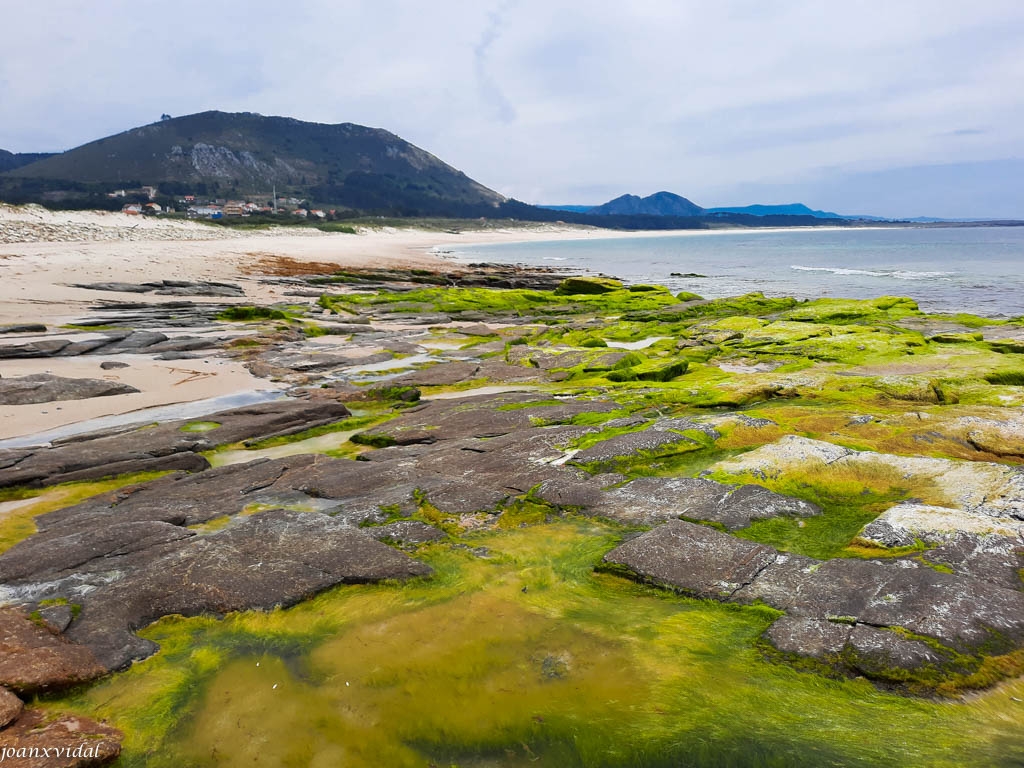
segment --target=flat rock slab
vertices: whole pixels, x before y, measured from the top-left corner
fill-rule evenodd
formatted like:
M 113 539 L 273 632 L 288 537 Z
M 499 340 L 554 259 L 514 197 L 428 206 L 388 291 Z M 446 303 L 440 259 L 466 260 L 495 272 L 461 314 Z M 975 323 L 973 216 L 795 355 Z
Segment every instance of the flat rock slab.
M 410 520 L 402 520 L 379 526 L 373 526 L 362 529 L 369 535 L 378 540 L 384 541 L 390 540 L 405 544 L 411 544 L 416 545 L 440 540 L 446 538 L 447 534 L 443 531 L 420 521 Z
M 860 624 L 852 626 L 846 623 L 786 616 L 773 623 L 765 633 L 765 638 L 778 650 L 786 654 L 812 658 L 843 668 L 851 674 L 862 674 L 874 679 L 894 677 L 893 670 L 911 670 L 927 667 L 938 667 L 950 662 L 950 654 L 941 652 L 924 642 L 908 639 L 893 631 Z
M 216 348 L 231 340 L 227 337 L 210 338 L 193 336 L 169 338 L 166 334 L 154 331 L 136 330 L 131 332 L 105 331 L 104 337 L 76 341 L 72 339 L 46 339 L 18 344 L 0 345 L 0 359 L 23 359 L 135 353 L 156 354 L 168 354 Z M 202 316 L 189 319 L 155 317 L 150 322 L 163 326 L 171 325 L 202 326 L 208 325 L 211 319 Z M 95 321 L 82 320 L 81 325 L 136 324 L 129 318 L 102 318 Z M 207 314 L 212 310 L 204 310 Z
M 165 615 L 178 614 L 188 616 L 291 605 L 333 585 L 429 575 L 430 569 L 341 520 L 318 513 L 276 509 L 236 518 L 224 529 L 203 535 L 181 526 L 190 518 L 173 505 L 163 510 L 157 498 L 134 500 L 130 492 L 122 497 L 123 511 L 111 496 L 65 510 L 57 519 L 41 522 L 42 531 L 0 556 L 0 567 L 8 594 L 31 602 L 57 596 L 82 607 L 65 632 L 76 646 L 28 619 L 22 611 L 11 608 L 0 614 L 4 653 L 0 658 L 0 683 L 19 691 L 45 689 L 96 676 L 153 653 L 157 647 L 132 633 Z M 191 498 L 201 519 L 232 511 L 216 507 L 217 496 Z M 235 472 L 233 493 L 238 495 L 252 475 Z M 139 519 L 149 514 L 175 517 L 175 522 Z M 280 465 L 266 478 L 271 482 L 288 468 Z M 156 495 L 173 490 L 173 484 L 164 483 Z
M 199 453 L 215 447 L 248 439 L 277 437 L 332 423 L 350 415 L 344 405 L 334 402 L 312 402 L 289 400 L 257 404 L 212 414 L 197 420 L 181 420 L 115 434 L 81 435 L 47 448 L 0 451 L 0 487 L 19 486 L 39 487 L 75 480 L 86 480 L 135 472 L 172 470 L 201 471 L 210 465 Z
M 691 450 L 700 445 L 692 439 L 673 431 L 658 431 L 649 429 L 641 431 L 621 434 L 602 441 L 587 449 L 580 451 L 573 456 L 572 462 L 576 464 L 603 463 L 613 462 L 620 459 L 642 456 L 646 454 L 662 454 Z
M 891 670 L 954 665 L 956 654 L 972 655 L 1005 653 L 1024 646 L 1024 593 L 972 578 L 939 572 L 911 561 L 874 561 L 838 559 L 823 562 L 796 555 L 790 555 L 695 524 L 674 520 L 626 542 L 606 555 L 605 562 L 625 568 L 640 577 L 700 597 L 746 604 L 758 601 L 788 614 L 767 632 L 766 638 L 784 652 L 824 659 L 847 671 L 882 680 L 894 679 Z M 936 641 L 935 645 L 908 637 L 906 633 Z
M 391 383 L 396 386 L 445 386 L 452 385 L 478 378 L 479 364 L 464 362 L 441 363 L 394 378 Z
M 41 622 L 34 621 L 23 611 L 16 607 L 0 608 L 0 684 L 21 694 L 31 694 L 62 689 L 93 679 L 107 671 L 88 648 L 70 642 Z
M 12 768 L 82 768 L 109 764 L 119 756 L 123 734 L 115 728 L 73 714 L 59 714 L 55 716 L 49 711 L 29 708 L 13 724 L 0 732 L 0 751 L 6 754 L 3 764 Z
M 197 282 L 186 281 L 163 280 L 138 284 L 121 282 L 107 282 L 80 284 L 73 284 L 74 287 L 100 291 L 105 291 L 139 293 L 154 293 L 160 295 L 176 295 L 226 297 L 240 297 L 245 295 L 244 290 L 238 285 L 229 283 L 201 281 Z
M 624 566 L 643 578 L 679 589 L 694 596 L 719 600 L 728 599 L 740 588 L 750 583 L 776 556 L 775 551 L 769 547 L 723 534 L 708 527 L 681 521 L 672 521 L 657 528 L 653 531 L 624 543 L 605 556 L 605 562 Z
M 0 379 L 0 405 L 19 405 L 91 398 L 136 393 L 140 392 L 136 388 L 123 383 L 91 378 L 69 378 L 46 374 L 34 374 L 20 377 Z
M 617 404 L 607 401 L 568 400 L 563 403 L 551 404 L 549 399 L 533 393 L 506 393 L 497 395 L 482 395 L 451 400 L 431 401 L 410 409 L 397 418 L 362 434 L 390 440 L 400 445 L 419 443 L 433 443 L 446 440 L 494 437 L 544 424 L 558 424 L 584 413 L 603 413 L 617 409 Z
M 45 333 L 47 329 L 44 324 L 32 323 L 20 324 L 0 325 L 0 335 L 4 334 L 21 333 Z
M 642 477 L 606 491 L 586 506 L 589 513 L 632 524 L 648 524 L 679 518 L 717 523 L 731 530 L 745 528 L 755 520 L 784 516 L 807 517 L 821 514 L 821 509 L 807 502 L 778 494 L 756 485 L 730 486 L 704 479 L 680 478 Z

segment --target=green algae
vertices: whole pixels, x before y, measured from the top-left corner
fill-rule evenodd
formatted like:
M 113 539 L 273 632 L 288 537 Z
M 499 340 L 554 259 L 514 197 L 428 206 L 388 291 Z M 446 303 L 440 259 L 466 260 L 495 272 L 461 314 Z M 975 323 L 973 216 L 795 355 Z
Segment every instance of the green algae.
M 587 277 L 571 277 L 563 280 L 553 293 L 557 295 L 605 294 L 624 289 L 621 281 L 607 278 Z M 652 286 L 645 286 L 646 288 L 665 291 L 665 288 L 656 288 Z
M 730 606 L 686 598 L 592 570 L 624 531 L 592 521 L 570 518 L 549 523 L 470 535 L 456 543 L 424 546 L 418 555 L 436 569 L 434 578 L 409 583 L 337 587 L 291 609 L 231 614 L 224 618 L 165 618 L 142 633 L 162 646 L 161 653 L 87 690 L 44 702 L 44 706 L 105 718 L 127 732 L 121 766 L 191 765 L 512 766 L 828 765 L 911 766 L 1010 765 L 1024 757 L 1024 709 L 1006 705 L 1007 697 L 1024 695 L 1020 680 L 962 703 L 910 699 L 879 690 L 863 680 L 830 679 L 765 660 L 758 638 L 779 613 L 764 608 Z
M 236 322 L 251 322 L 267 320 L 288 320 L 290 316 L 286 312 L 268 307 L 252 306 L 234 306 L 226 309 L 217 315 L 216 319 L 223 321 Z
M 490 513 L 464 517 L 444 514 L 419 493 L 414 518 L 444 528 L 455 540 L 419 548 L 416 555 L 436 569 L 431 580 L 335 588 L 287 611 L 233 613 L 225 618 L 165 619 L 142 633 L 162 645 L 160 654 L 86 690 L 45 704 L 110 719 L 129 735 L 121 765 L 415 765 L 504 766 L 1020 765 L 1024 760 L 1023 680 L 1017 679 L 963 702 L 906 699 L 857 680 L 826 678 L 835 671 L 773 654 L 760 635 L 778 614 L 766 608 L 729 606 L 692 600 L 594 571 L 602 555 L 631 530 L 557 514 L 527 494 Z M 920 321 L 953 319 L 923 315 L 910 299 L 796 301 L 753 295 L 696 303 L 697 297 L 611 286 L 607 293 L 555 296 L 552 292 L 446 288 L 324 296 L 320 304 L 336 311 L 490 313 L 493 317 L 530 316 L 549 324 L 516 339 L 502 331 L 508 350 L 528 346 L 540 354 L 581 352 L 554 393 L 606 397 L 622 406 L 610 413 L 576 415 L 569 423 L 595 426 L 626 415 L 691 416 L 728 407 L 772 424 L 716 423 L 722 438 L 686 431 L 696 443 L 670 455 L 642 454 L 612 464 L 626 475 L 697 476 L 720 461 L 794 433 L 861 450 L 999 462 L 949 426 L 962 417 L 996 418 L 1001 407 L 1024 404 L 1014 342 L 985 341 L 973 333 L 923 335 Z M 914 557 L 932 568 L 921 546 L 887 550 L 866 546 L 856 535 L 877 514 L 900 500 L 945 501 L 935 488 L 882 470 L 846 472 L 815 466 L 777 478 L 711 474 L 722 482 L 754 482 L 822 506 L 818 518 L 760 520 L 736 535 L 814 557 Z M 891 683 L 951 695 L 1021 675 L 1024 654 L 985 657 L 950 686 L 892 675 Z M 666 337 L 614 367 L 594 364 L 610 342 L 629 342 Z M 677 380 L 615 380 L 612 371 L 665 369 L 682 361 L 687 368 Z M 772 372 L 747 373 L 718 367 L 738 361 L 783 363 Z M 607 429 L 573 443 L 581 448 L 642 426 Z M 391 438 L 361 433 L 351 443 L 390 445 Z M 957 318 L 966 329 L 1001 323 L 977 318 Z M 205 534 L 231 521 L 217 517 L 197 530 Z
M 167 475 L 167 471 L 155 471 L 130 474 L 93 481 L 78 481 L 54 485 L 43 489 L 5 489 L 7 498 L 26 502 L 0 516 L 0 553 L 5 552 L 16 544 L 37 532 L 34 517 L 79 503 L 99 494 L 119 489 L 126 486 L 146 482 Z
M 425 288 L 406 292 L 381 291 L 371 294 L 324 294 L 319 300 L 319 306 L 330 310 L 369 307 L 383 313 L 410 312 L 428 313 L 437 312 L 455 315 L 465 312 L 486 312 L 496 315 L 521 316 L 549 313 L 553 322 L 561 315 L 571 316 L 590 311 L 617 313 L 653 309 L 677 304 L 677 300 L 666 289 L 647 292 L 636 292 L 620 289 L 604 293 L 584 293 L 565 296 L 552 292 L 523 289 L 500 290 L 483 288 Z
M 200 433 L 215 430 L 221 426 L 220 422 L 208 421 L 193 421 L 187 423 L 180 427 L 180 431 L 188 433 Z

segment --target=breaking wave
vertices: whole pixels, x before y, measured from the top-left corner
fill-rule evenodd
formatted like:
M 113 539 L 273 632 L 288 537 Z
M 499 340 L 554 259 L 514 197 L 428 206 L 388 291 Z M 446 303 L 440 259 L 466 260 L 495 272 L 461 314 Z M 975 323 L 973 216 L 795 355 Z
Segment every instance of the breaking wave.
M 791 265 L 791 269 L 799 271 L 814 272 L 826 272 L 842 276 L 859 275 L 907 280 L 940 279 L 950 279 L 954 272 L 944 271 L 883 270 L 872 270 L 832 267 L 812 267 L 800 265 Z

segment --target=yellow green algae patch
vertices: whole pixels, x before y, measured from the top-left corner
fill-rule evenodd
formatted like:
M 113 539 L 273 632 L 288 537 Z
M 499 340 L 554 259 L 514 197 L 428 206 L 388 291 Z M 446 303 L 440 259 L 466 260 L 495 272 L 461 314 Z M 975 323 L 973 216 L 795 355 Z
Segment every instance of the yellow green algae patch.
M 1023 680 L 1012 681 L 966 702 L 930 701 L 889 694 L 862 680 L 833 680 L 764 660 L 757 639 L 778 613 L 763 607 L 738 607 L 689 599 L 593 571 L 601 556 L 629 531 L 588 520 L 572 518 L 512 530 L 491 530 L 423 548 L 418 555 L 436 569 L 433 578 L 405 583 L 338 587 L 289 610 L 232 614 L 225 618 L 165 619 L 143 633 L 163 647 L 159 654 L 89 689 L 44 705 L 107 719 L 127 733 L 121 766 L 632 766 L 904 766 L 1019 765 L 1024 756 Z
M 168 474 L 166 471 L 134 473 L 97 481 L 78 481 L 50 486 L 44 489 L 28 489 L 22 488 L 6 489 L 0 497 L 0 554 L 38 531 L 33 518 L 39 515 L 79 503 L 93 496 L 134 484 L 146 482 Z

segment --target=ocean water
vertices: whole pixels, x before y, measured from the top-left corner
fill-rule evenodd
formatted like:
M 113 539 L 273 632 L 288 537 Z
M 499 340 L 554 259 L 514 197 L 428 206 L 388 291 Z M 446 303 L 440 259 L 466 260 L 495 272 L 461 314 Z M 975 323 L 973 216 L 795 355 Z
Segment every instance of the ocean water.
M 992 317 L 1024 316 L 1024 227 L 965 227 L 953 228 L 821 229 L 717 231 L 636 237 L 464 246 L 455 250 L 457 259 L 558 267 L 610 274 L 631 283 L 650 282 L 715 298 L 760 291 L 769 296 L 869 298 L 885 295 L 909 296 L 918 301 L 923 311 L 946 313 L 966 312 Z M 672 273 L 696 273 L 704 277 L 674 277 Z

